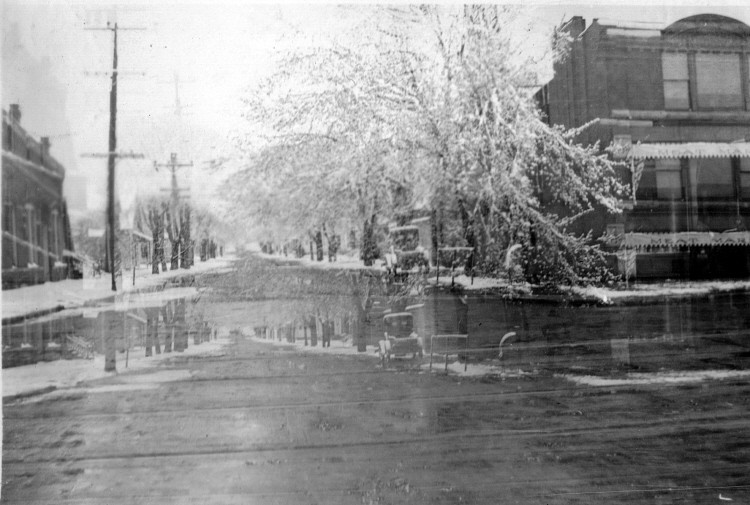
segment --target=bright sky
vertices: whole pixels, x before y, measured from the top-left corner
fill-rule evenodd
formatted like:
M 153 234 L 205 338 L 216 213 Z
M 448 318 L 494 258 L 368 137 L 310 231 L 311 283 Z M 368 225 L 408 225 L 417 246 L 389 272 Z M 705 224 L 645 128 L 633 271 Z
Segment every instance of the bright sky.
M 106 180 L 106 159 L 81 157 L 85 153 L 107 152 L 110 81 L 106 75 L 90 75 L 94 72 L 106 72 L 112 65 L 112 32 L 90 31 L 86 27 L 101 27 L 114 20 L 122 28 L 144 28 L 137 31 L 120 31 L 118 41 L 120 74 L 118 101 L 118 150 L 145 154 L 146 160 L 125 160 L 118 162 L 118 190 L 124 208 L 137 193 L 148 194 L 170 186 L 167 172 L 153 170 L 153 161 L 167 162 L 170 152 L 178 152 L 180 162 L 192 161 L 195 167 L 179 171 L 180 185 L 189 186 L 195 199 L 209 202 L 218 178 L 206 170 L 209 160 L 227 152 L 230 139 L 242 130 L 240 98 L 273 69 L 275 51 L 305 39 L 311 33 L 335 33 L 349 23 L 348 16 L 368 15 L 366 6 L 343 11 L 329 4 L 247 4 L 239 2 L 168 2 L 151 5 L 129 1 L 112 6 L 87 0 L 73 2 L 2 0 L 3 67 L 2 107 L 7 110 L 9 103 L 20 103 L 23 114 L 22 125 L 36 137 L 50 135 L 54 154 L 68 169 L 69 182 L 87 179 L 88 208 L 104 208 Z M 654 7 L 645 3 L 622 6 L 613 2 L 579 5 L 546 2 L 527 8 L 532 27 L 528 40 L 541 44 L 554 24 L 575 15 L 604 20 L 653 22 L 658 29 L 685 16 L 708 12 L 730 16 L 750 24 L 750 7 L 721 5 L 714 2 L 672 3 Z M 177 94 L 182 114 L 175 115 Z M 76 192 L 66 186 L 69 201 Z M 61 88 L 59 98 L 49 89 Z

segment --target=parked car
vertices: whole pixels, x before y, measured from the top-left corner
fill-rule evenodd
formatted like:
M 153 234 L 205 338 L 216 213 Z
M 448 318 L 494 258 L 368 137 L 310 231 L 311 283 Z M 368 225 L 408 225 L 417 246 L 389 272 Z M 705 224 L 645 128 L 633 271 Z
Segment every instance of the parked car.
M 389 239 L 390 245 L 389 252 L 385 254 L 384 260 L 386 269 L 393 274 L 401 272 L 407 272 L 416 269 L 426 272 L 430 271 L 430 264 L 428 251 L 420 244 L 420 229 L 416 226 L 411 225 L 390 228 L 389 233 Z
M 379 353 L 383 366 L 386 366 L 392 357 L 400 357 L 412 354 L 412 359 L 423 356 L 423 340 L 413 330 L 413 315 L 408 312 L 400 312 L 385 315 L 383 319 L 384 327 L 384 339 L 379 342 Z

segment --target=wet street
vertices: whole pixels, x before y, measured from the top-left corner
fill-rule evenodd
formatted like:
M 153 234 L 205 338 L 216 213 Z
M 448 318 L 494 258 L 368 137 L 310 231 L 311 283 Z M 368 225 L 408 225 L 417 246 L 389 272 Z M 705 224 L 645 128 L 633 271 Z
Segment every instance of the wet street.
M 119 374 L 35 397 L 10 401 L 3 406 L 3 503 L 160 504 L 546 503 L 747 503 L 750 499 L 750 404 L 744 298 L 733 298 L 718 330 L 707 331 L 698 320 L 666 335 L 662 319 L 659 331 L 628 330 L 612 336 L 608 322 L 619 317 L 598 312 L 588 318 L 599 333 L 565 314 L 574 309 L 526 308 L 519 317 L 506 308 L 494 318 L 498 327 L 517 330 L 518 338 L 500 359 L 475 357 L 470 364 L 495 366 L 495 374 L 445 374 L 441 362 L 430 371 L 426 360 L 394 360 L 384 370 L 372 345 L 356 353 L 356 339 L 346 337 L 361 291 L 346 295 L 347 274 L 306 274 L 290 267 L 262 265 L 251 258 L 237 264 L 239 274 L 207 275 L 196 282 L 204 292 L 200 316 L 228 331 L 229 344 L 221 351 L 202 356 L 174 355 L 151 369 L 129 372 L 118 366 Z M 446 333 L 457 330 L 440 327 L 450 304 L 456 326 L 486 327 L 471 299 L 447 304 L 424 298 L 423 310 L 438 302 L 440 319 L 415 315 L 415 325 Z M 332 322 L 334 347 L 301 346 L 324 334 L 321 324 L 305 326 L 309 312 Z M 498 344 L 489 336 L 471 343 L 484 350 Z M 379 330 L 370 307 L 367 323 Z M 673 380 L 659 380 L 669 373 L 677 374 Z

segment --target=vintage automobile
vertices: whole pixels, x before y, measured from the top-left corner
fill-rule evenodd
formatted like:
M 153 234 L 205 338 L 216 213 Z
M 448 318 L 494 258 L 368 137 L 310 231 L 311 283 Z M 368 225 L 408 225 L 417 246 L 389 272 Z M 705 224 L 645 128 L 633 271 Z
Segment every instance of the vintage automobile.
M 389 237 L 390 247 L 388 252 L 384 256 L 384 265 L 387 271 L 392 274 L 396 274 L 400 272 L 406 272 L 416 269 L 426 272 L 430 270 L 429 254 L 420 243 L 420 232 L 418 226 L 408 226 L 392 227 L 389 231 Z
M 382 365 L 385 367 L 392 357 L 400 357 L 412 354 L 412 359 L 423 356 L 423 340 L 413 330 L 413 315 L 409 312 L 400 312 L 385 315 L 383 319 L 384 327 L 384 339 L 379 342 L 379 353 Z

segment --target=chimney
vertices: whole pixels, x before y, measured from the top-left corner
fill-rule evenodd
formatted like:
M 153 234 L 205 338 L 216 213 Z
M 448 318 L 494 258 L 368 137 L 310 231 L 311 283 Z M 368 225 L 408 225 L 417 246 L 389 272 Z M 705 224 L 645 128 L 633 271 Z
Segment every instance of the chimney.
M 9 114 L 13 122 L 20 123 L 22 114 L 21 115 L 20 105 L 18 104 L 10 104 L 9 109 Z
M 586 29 L 586 23 L 585 19 L 581 16 L 574 16 L 565 24 L 564 28 L 569 34 L 571 37 L 576 38 Z
M 45 157 L 49 155 L 50 146 L 50 142 L 49 137 L 40 137 L 40 142 L 42 154 Z

